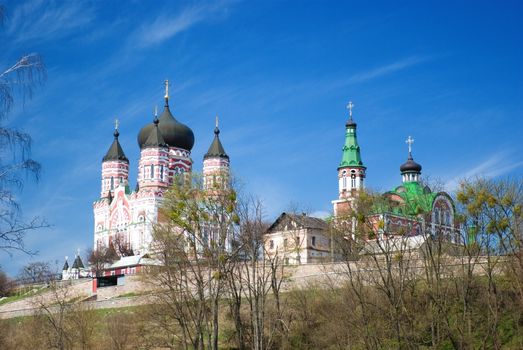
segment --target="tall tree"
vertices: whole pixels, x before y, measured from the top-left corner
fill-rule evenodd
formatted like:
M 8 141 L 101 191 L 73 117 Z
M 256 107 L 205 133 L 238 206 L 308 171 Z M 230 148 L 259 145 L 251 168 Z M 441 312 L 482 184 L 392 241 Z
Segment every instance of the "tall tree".
M 154 312 L 160 324 L 169 332 L 173 332 L 173 324 L 177 324 L 177 334 L 181 333 L 179 347 L 199 349 L 218 349 L 220 300 L 224 294 L 226 283 L 225 273 L 230 256 L 229 240 L 238 222 L 236 210 L 236 192 L 230 183 L 214 188 L 205 187 L 202 177 L 196 175 L 184 176 L 172 186 L 166 194 L 163 206 L 160 211 L 159 224 L 155 226 L 153 246 L 162 265 L 151 270 L 149 282 L 157 285 L 157 304 L 159 308 Z
M 31 139 L 30 135 L 24 132 L 5 125 L 7 117 L 13 106 L 19 98 L 23 104 L 27 98 L 31 98 L 35 87 L 43 83 L 46 77 L 46 72 L 44 64 L 40 56 L 34 53 L 30 53 L 22 56 L 12 65 L 4 70 L 0 70 L 0 249 L 9 252 L 17 250 L 29 253 L 24 244 L 23 238 L 26 232 L 35 229 L 46 226 L 45 222 L 37 217 L 25 222 L 20 215 L 20 206 L 16 199 L 15 193 L 23 188 L 24 181 L 24 175 L 32 175 L 37 180 L 41 165 L 30 157 Z M 4 22 L 6 15 L 5 8 L 0 5 L 0 27 Z

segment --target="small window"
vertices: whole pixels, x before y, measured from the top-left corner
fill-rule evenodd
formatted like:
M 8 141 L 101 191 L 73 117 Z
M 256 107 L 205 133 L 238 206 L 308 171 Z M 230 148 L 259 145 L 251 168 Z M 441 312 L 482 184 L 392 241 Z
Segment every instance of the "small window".
M 151 164 L 150 169 L 150 178 L 153 179 L 154 177 L 154 164 Z
M 110 189 L 113 190 L 114 188 L 114 177 L 111 177 L 110 180 Z
M 162 164 L 160 167 L 160 179 L 163 180 L 164 176 L 164 167 Z
M 283 245 L 286 250 L 287 246 L 288 241 L 286 237 L 283 242 Z
M 269 245 L 269 249 L 272 249 L 270 250 L 274 249 L 274 241 L 272 240 L 270 240 Z
M 314 246 L 316 245 L 316 237 L 314 236 L 312 236 L 311 241 L 311 245 Z

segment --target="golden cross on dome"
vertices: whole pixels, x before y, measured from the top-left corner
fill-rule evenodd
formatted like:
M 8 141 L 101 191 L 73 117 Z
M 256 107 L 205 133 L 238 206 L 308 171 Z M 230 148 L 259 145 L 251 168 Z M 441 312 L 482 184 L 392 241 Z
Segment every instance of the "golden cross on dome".
M 355 105 L 351 102 L 353 101 L 349 101 L 348 106 L 347 104 L 347 108 L 349 111 L 349 115 L 352 120 L 352 109 Z
M 159 106 L 155 105 L 154 112 L 154 116 L 157 117 L 158 115 L 158 107 Z
M 118 130 L 119 126 L 119 121 L 117 117 L 115 120 L 115 130 Z
M 215 120 L 215 125 L 217 129 L 219 125 L 219 119 L 218 115 L 216 115 Z
M 408 145 L 409 153 L 411 153 L 412 149 L 412 144 L 414 143 L 414 139 L 410 136 L 409 135 L 406 141 L 405 141 Z

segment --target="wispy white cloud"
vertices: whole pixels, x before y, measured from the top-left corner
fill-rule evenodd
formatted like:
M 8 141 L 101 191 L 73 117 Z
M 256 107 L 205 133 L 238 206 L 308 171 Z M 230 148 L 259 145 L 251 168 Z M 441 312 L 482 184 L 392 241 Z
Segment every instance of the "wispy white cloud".
M 194 5 L 183 9 L 178 15 L 173 17 L 171 14 L 162 14 L 151 23 L 149 22 L 141 26 L 131 37 L 131 45 L 141 48 L 160 44 L 165 41 L 170 39 L 180 33 L 187 30 L 196 24 L 213 17 L 217 13 L 227 7 L 228 1 L 220 1 L 215 3 Z
M 507 174 L 513 170 L 523 166 L 523 161 L 515 161 L 508 156 L 506 152 L 501 152 L 492 155 L 480 163 L 467 170 L 461 172 L 461 174 L 450 179 L 445 182 L 445 188 L 450 191 L 455 191 L 458 187 L 460 182 L 465 179 L 476 178 L 478 177 L 493 178 Z
M 407 57 L 394 62 L 390 63 L 368 70 L 357 73 L 353 75 L 348 79 L 346 83 L 348 84 L 364 82 L 404 70 L 411 67 L 433 59 L 433 56 L 423 55 L 416 55 Z
M 436 59 L 445 56 L 442 54 L 436 54 L 428 55 L 419 54 L 406 57 L 371 68 L 359 71 L 349 75 L 342 74 L 341 77 L 320 79 L 313 82 L 309 81 L 304 81 L 297 84 L 290 84 L 287 82 L 280 88 L 273 90 L 278 92 L 279 95 L 288 93 L 290 97 L 294 97 L 307 98 L 308 94 L 316 96 L 320 93 L 326 94 L 343 89 L 349 86 L 369 82 L 390 75 L 404 71 L 408 69 Z M 321 89 L 311 89 L 311 86 L 321 86 Z
M 81 2 L 61 2 L 38 0 L 34 0 L 15 7 L 12 14 L 9 18 L 7 32 L 15 41 L 19 42 L 35 40 L 43 40 L 56 39 L 65 36 L 82 27 L 89 24 L 94 17 L 94 13 L 93 8 L 87 6 Z

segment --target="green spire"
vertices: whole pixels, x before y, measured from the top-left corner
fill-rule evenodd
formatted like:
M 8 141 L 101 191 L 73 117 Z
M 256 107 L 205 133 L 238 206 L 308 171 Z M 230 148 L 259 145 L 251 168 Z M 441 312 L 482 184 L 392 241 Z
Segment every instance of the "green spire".
M 350 119 L 346 122 L 346 130 L 345 143 L 343 149 L 342 148 L 343 153 L 341 162 L 338 168 L 354 166 L 355 167 L 364 167 L 363 163 L 361 159 L 360 148 L 357 141 L 356 129 L 357 125 L 352 118 L 352 108 L 354 105 L 350 101 L 348 106 Z

